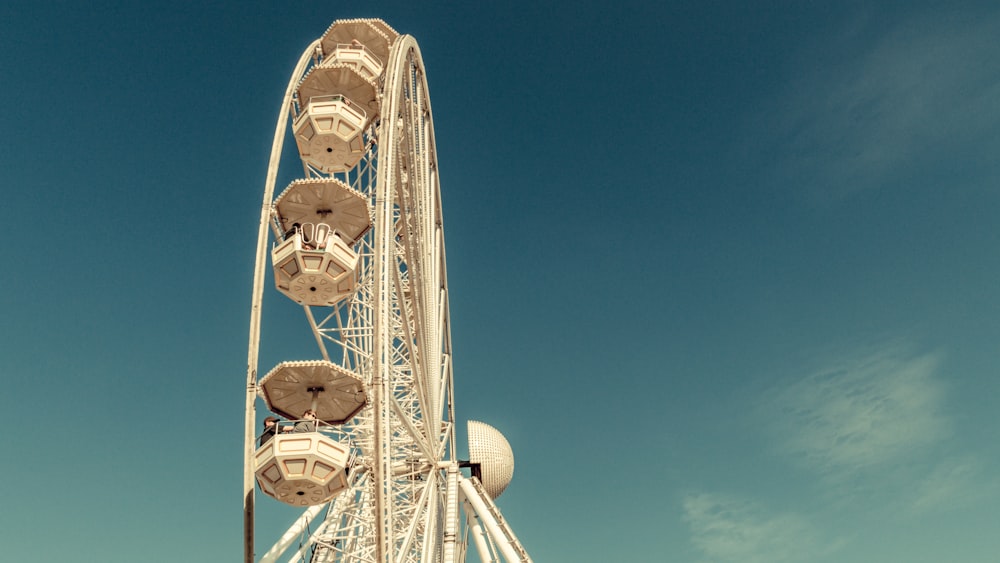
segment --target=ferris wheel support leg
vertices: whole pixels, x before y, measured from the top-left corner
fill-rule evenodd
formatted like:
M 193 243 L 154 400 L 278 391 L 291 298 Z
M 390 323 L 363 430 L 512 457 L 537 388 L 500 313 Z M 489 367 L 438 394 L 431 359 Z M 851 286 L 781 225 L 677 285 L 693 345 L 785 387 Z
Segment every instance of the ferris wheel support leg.
M 257 381 L 261 312 L 266 267 L 268 258 L 267 234 L 271 205 L 284 138 L 284 134 L 288 121 L 288 112 L 298 79 L 305 70 L 320 41 L 316 39 L 303 53 L 290 79 L 279 112 L 262 202 L 259 225 L 250 321 L 245 402 L 245 425 L 243 499 L 244 513 L 244 563 L 254 563 L 254 551 L 255 468 L 254 464 L 255 420 L 255 403 L 257 396 Z
M 479 556 L 481 563 L 494 563 L 495 560 L 490 549 L 482 526 L 476 517 L 470 503 L 466 499 L 465 503 L 467 522 L 467 528 L 469 529 L 475 543 Z
M 479 481 L 474 478 L 469 479 L 461 478 L 459 482 L 464 498 L 472 507 L 476 515 L 483 523 L 498 549 L 508 563 L 531 563 L 532 561 L 502 517 L 498 517 L 499 513 L 489 496 L 481 486 L 477 487 L 475 481 Z
M 455 563 L 457 535 L 459 526 L 459 501 L 458 486 L 459 472 L 457 463 L 452 462 L 447 469 L 447 477 L 445 503 L 446 501 L 444 528 L 443 563 Z
M 260 560 L 260 563 L 271 563 L 277 560 L 292 544 L 296 539 L 309 525 L 326 505 L 318 505 L 308 508 Z

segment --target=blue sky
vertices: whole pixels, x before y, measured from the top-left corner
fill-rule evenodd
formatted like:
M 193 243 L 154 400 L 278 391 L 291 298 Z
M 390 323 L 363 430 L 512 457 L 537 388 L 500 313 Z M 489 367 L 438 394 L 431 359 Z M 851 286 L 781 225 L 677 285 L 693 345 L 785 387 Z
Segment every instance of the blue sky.
M 302 49 L 338 18 L 377 17 L 419 40 L 428 72 L 441 170 L 459 419 L 479 419 L 502 430 L 515 449 L 515 478 L 498 503 L 529 553 L 539 562 L 667 561 L 689 563 L 994 562 L 1000 549 L 1000 426 L 995 415 L 1000 308 L 1000 10 L 987 2 L 597 2 L 496 4 L 373 2 L 358 6 L 326 2 L 38 2 L 9 2 L 0 7 L 0 158 L 6 231 L 0 289 L 0 407 L 7 420 L 0 458 L 0 548 L 4 561 L 236 561 L 241 555 L 242 410 L 249 307 L 257 217 L 276 114 L 288 76 Z M 268 289 L 261 366 L 318 355 L 300 311 Z M 258 534 L 267 545 L 295 516 L 261 497 Z

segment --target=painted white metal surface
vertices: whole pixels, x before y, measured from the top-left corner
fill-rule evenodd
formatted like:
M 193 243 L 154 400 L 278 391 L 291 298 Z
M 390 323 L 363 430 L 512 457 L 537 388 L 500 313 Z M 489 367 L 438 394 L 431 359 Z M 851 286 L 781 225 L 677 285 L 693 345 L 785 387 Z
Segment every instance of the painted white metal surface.
M 483 524 L 493 542 L 508 563 L 518 562 L 531 563 L 532 561 L 517 539 L 512 530 L 503 518 L 500 512 L 476 478 L 466 479 L 462 478 L 459 482 L 464 498 L 472 507 L 476 515 Z
M 304 511 L 300 517 L 292 525 L 281 537 L 269 551 L 264 554 L 260 560 L 261 563 L 272 563 L 277 560 L 289 547 L 297 541 L 300 535 L 308 529 L 311 522 L 320 514 L 324 507 L 319 505 L 310 507 Z

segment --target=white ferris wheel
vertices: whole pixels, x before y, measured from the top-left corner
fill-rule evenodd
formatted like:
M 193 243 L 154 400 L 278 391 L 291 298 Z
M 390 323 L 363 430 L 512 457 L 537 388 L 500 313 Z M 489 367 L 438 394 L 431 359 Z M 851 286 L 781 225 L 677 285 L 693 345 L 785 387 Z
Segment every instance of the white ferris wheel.
M 481 422 L 468 420 L 469 460 L 458 460 L 446 263 L 433 121 L 424 67 L 417 42 L 378 19 L 337 20 L 302 55 L 291 76 L 279 113 L 263 195 L 252 300 L 247 374 L 244 473 L 244 558 L 249 563 L 256 560 L 254 524 L 257 488 L 269 499 L 302 508 L 302 514 L 259 560 L 300 562 L 443 563 L 464 562 L 473 548 L 481 561 L 531 562 L 493 501 L 509 485 L 513 472 L 513 454 L 507 441 L 497 430 Z M 318 358 L 284 360 L 261 377 L 258 370 L 262 302 L 269 266 L 277 291 L 301 307 L 318 346 Z M 285 135 L 290 125 L 305 174 L 274 196 Z M 255 403 L 262 398 L 276 423 L 261 437 Z

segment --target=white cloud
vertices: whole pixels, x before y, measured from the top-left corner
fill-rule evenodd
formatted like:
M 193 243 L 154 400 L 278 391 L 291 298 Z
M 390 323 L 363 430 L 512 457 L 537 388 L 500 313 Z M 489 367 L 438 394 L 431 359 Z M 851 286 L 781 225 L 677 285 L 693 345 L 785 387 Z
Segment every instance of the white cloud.
M 814 560 L 817 556 L 830 552 L 834 546 L 824 546 L 815 527 L 805 518 L 793 513 L 774 513 L 751 501 L 717 494 L 700 493 L 687 495 L 683 500 L 684 521 L 689 525 L 693 544 L 710 562 L 776 563 Z
M 984 465 L 977 457 L 970 455 L 962 457 L 943 459 L 915 488 L 915 496 L 910 503 L 909 511 L 914 514 L 921 514 L 938 511 L 945 511 L 964 507 L 995 495 L 998 489 L 997 478 L 986 478 Z
M 828 46 L 830 51 L 844 54 L 844 61 L 800 68 L 797 80 L 775 99 L 776 106 L 767 111 L 769 125 L 778 127 L 784 140 L 779 149 L 778 174 L 782 183 L 837 194 L 878 187 L 899 180 L 929 161 L 944 161 L 954 170 L 997 169 L 996 152 L 1000 147 L 1000 104 L 1000 56 L 995 38 L 1000 36 L 1000 19 L 994 14 L 985 17 L 937 15 L 911 20 L 879 32 L 879 39 L 860 53 L 851 51 L 864 40 L 853 36 Z M 803 65 L 816 65 L 812 59 Z
M 872 470 L 882 470 L 921 454 L 929 447 L 939 443 L 952 433 L 952 424 L 942 411 L 945 389 L 936 374 L 941 359 L 936 354 L 910 355 L 902 346 L 890 346 L 884 349 L 852 357 L 807 376 L 775 393 L 767 406 L 766 413 L 775 423 L 779 440 L 784 450 L 827 476 L 847 477 Z

